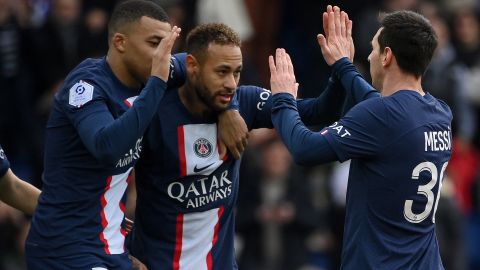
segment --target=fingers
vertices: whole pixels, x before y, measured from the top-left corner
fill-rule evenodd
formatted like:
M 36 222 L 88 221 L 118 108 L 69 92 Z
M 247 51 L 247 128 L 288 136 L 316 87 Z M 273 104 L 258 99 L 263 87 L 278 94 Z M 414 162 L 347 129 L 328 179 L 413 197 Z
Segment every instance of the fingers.
M 337 36 L 338 37 L 342 37 L 341 25 L 341 21 L 340 8 L 336 6 L 335 5 L 333 14 L 334 18 L 335 28 L 335 32 Z
M 317 40 L 319 44 L 322 49 L 322 50 L 327 48 L 327 44 L 326 37 L 324 35 L 320 34 L 317 35 Z
M 162 39 L 162 40 L 157 48 L 157 51 L 161 51 L 163 50 L 167 52 L 168 53 L 170 53 L 172 48 L 173 48 L 173 44 L 174 44 L 182 29 L 176 26 L 173 26 L 173 27 L 166 37 Z
M 322 15 L 323 23 L 323 29 L 326 37 L 330 36 L 329 35 L 329 31 L 328 14 L 331 12 L 333 12 L 333 7 L 330 5 L 328 5 L 325 13 L 324 11 Z
M 293 64 L 290 57 L 288 53 L 285 53 L 286 57 L 288 72 L 292 77 L 293 81 L 297 81 L 295 79 L 295 76 Z
M 171 51 L 172 48 L 175 41 L 179 35 L 181 31 L 181 28 L 174 26 L 171 31 L 169 36 L 168 37 L 167 41 L 166 48 Z
M 347 14 L 343 11 L 341 11 L 340 14 L 340 18 L 341 32 L 341 36 L 345 38 L 347 37 L 347 31 L 346 27 L 347 29 L 346 22 L 346 16 Z
M 283 49 L 278 49 L 277 47 L 276 52 L 276 66 L 277 70 L 280 74 L 284 74 L 285 70 L 284 58 Z
M 227 148 L 225 144 L 224 145 L 223 141 L 219 140 L 218 142 L 218 146 L 219 158 L 222 159 L 224 158 L 227 153 Z
M 328 14 L 327 12 L 323 12 L 322 16 L 323 22 L 323 31 L 324 29 L 325 36 L 329 36 L 328 21 Z
M 271 54 L 268 59 L 269 61 L 269 65 L 271 76 L 274 76 L 276 73 L 277 72 L 273 56 Z
M 328 15 L 328 31 L 329 35 L 327 37 L 330 39 L 334 36 L 336 35 L 335 28 L 334 14 L 333 12 L 329 12 Z

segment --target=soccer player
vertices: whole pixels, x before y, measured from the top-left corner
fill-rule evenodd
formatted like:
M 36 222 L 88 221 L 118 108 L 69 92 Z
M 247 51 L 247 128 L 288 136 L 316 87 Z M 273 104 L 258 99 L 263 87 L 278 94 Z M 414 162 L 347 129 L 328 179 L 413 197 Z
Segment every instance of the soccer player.
M 443 269 L 435 232 L 435 213 L 438 204 L 443 174 L 451 155 L 451 125 L 452 115 L 448 106 L 422 89 L 421 79 L 431 59 L 438 41 L 430 24 L 422 15 L 409 11 L 398 11 L 386 15 L 381 21 L 381 26 L 372 41 L 372 51 L 368 58 L 373 84 L 380 93 L 356 105 L 341 119 L 317 133 L 309 131 L 302 123 L 299 117 L 295 100 L 295 81 L 291 79 L 294 68 L 283 50 L 274 62 L 270 57 L 271 81 L 274 102 L 271 120 L 296 161 L 301 164 L 320 164 L 336 160 L 343 161 L 351 159 L 347 196 L 347 204 L 341 269 Z M 366 91 L 374 90 L 359 74 L 347 57 L 346 25 L 342 19 L 346 14 L 337 9 L 324 14 L 324 20 L 328 25 L 327 36 L 319 35 L 319 42 L 326 62 L 333 67 L 333 72 L 345 88 Z
M 187 75 L 186 84 L 177 91 L 167 91 L 145 135 L 142 156 L 136 166 L 137 204 L 130 252 L 144 263 L 151 270 L 163 269 L 186 270 L 220 269 L 225 270 L 237 269 L 234 254 L 234 210 L 239 185 L 238 178 L 240 160 L 235 160 L 230 154 L 223 156 L 219 153 L 217 142 L 217 114 L 227 109 L 233 100 L 237 101 L 240 114 L 245 120 L 249 129 L 264 127 L 272 127 L 270 110 L 272 105 L 271 91 L 253 86 L 238 86 L 242 65 L 242 57 L 240 39 L 233 30 L 222 24 L 207 24 L 199 26 L 190 32 L 187 38 L 187 55 L 186 59 Z M 329 86 L 318 98 L 298 101 L 300 113 L 304 121 L 310 124 L 328 124 L 339 116 L 339 110 L 344 100 L 344 92 L 338 89 L 339 81 L 331 80 Z
M 26 243 L 27 264 L 29 269 L 131 269 L 132 265 L 124 246 L 125 232 L 123 228 L 125 191 L 130 180 L 130 174 L 142 150 L 142 137 L 155 112 L 168 84 L 171 58 L 171 49 L 181 30 L 176 27 L 172 28 L 168 22 L 166 13 L 160 6 L 148 1 L 134 0 L 120 3 L 115 10 L 109 23 L 109 50 L 106 57 L 99 59 L 88 59 L 79 64 L 66 78 L 62 87 L 55 96 L 55 102 L 47 125 L 46 136 L 44 184 Z
M 27 214 L 32 215 L 35 209 L 40 192 L 37 188 L 30 184 L 20 179 L 10 170 L 10 166 L 7 158 L 3 150 L 0 145 L 0 200 L 13 207 Z

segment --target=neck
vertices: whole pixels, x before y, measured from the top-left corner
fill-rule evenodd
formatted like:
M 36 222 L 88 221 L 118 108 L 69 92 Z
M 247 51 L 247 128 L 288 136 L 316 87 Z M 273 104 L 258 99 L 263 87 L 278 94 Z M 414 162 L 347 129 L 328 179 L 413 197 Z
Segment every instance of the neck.
M 112 71 L 117 78 L 121 83 L 129 88 L 137 88 L 141 87 L 141 83 L 136 80 L 129 72 L 125 64 L 121 61 L 120 57 L 110 50 L 109 50 L 107 54 L 107 58 L 106 60 Z
M 179 96 L 181 101 L 190 113 L 194 114 L 193 115 L 205 118 L 213 116 L 213 112 L 203 101 L 199 96 L 193 85 L 188 81 L 179 89 Z
M 424 97 L 425 93 L 421 85 L 421 77 L 417 77 L 411 74 L 408 74 L 402 71 L 387 73 L 383 81 L 382 93 L 381 91 L 382 96 L 389 96 L 401 90 L 409 90 L 417 92 Z

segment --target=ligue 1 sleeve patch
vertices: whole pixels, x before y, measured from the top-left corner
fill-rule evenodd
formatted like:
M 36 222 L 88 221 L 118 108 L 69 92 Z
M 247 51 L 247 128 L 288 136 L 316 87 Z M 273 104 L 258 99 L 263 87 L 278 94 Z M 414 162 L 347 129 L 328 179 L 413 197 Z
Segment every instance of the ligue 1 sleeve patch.
M 76 107 L 80 107 L 82 106 L 93 99 L 93 93 L 94 87 L 86 82 L 81 80 L 80 81 L 71 87 L 69 91 L 69 104 Z

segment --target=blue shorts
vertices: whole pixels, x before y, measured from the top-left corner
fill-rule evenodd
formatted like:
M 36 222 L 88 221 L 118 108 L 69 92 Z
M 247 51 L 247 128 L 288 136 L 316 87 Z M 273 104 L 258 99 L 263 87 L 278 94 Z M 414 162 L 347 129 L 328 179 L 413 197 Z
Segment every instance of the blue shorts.
M 37 257 L 27 256 L 26 260 L 28 270 L 63 270 L 67 269 L 72 270 L 132 270 L 132 265 L 127 253 L 123 254 L 111 255 L 82 254 L 64 257 Z

